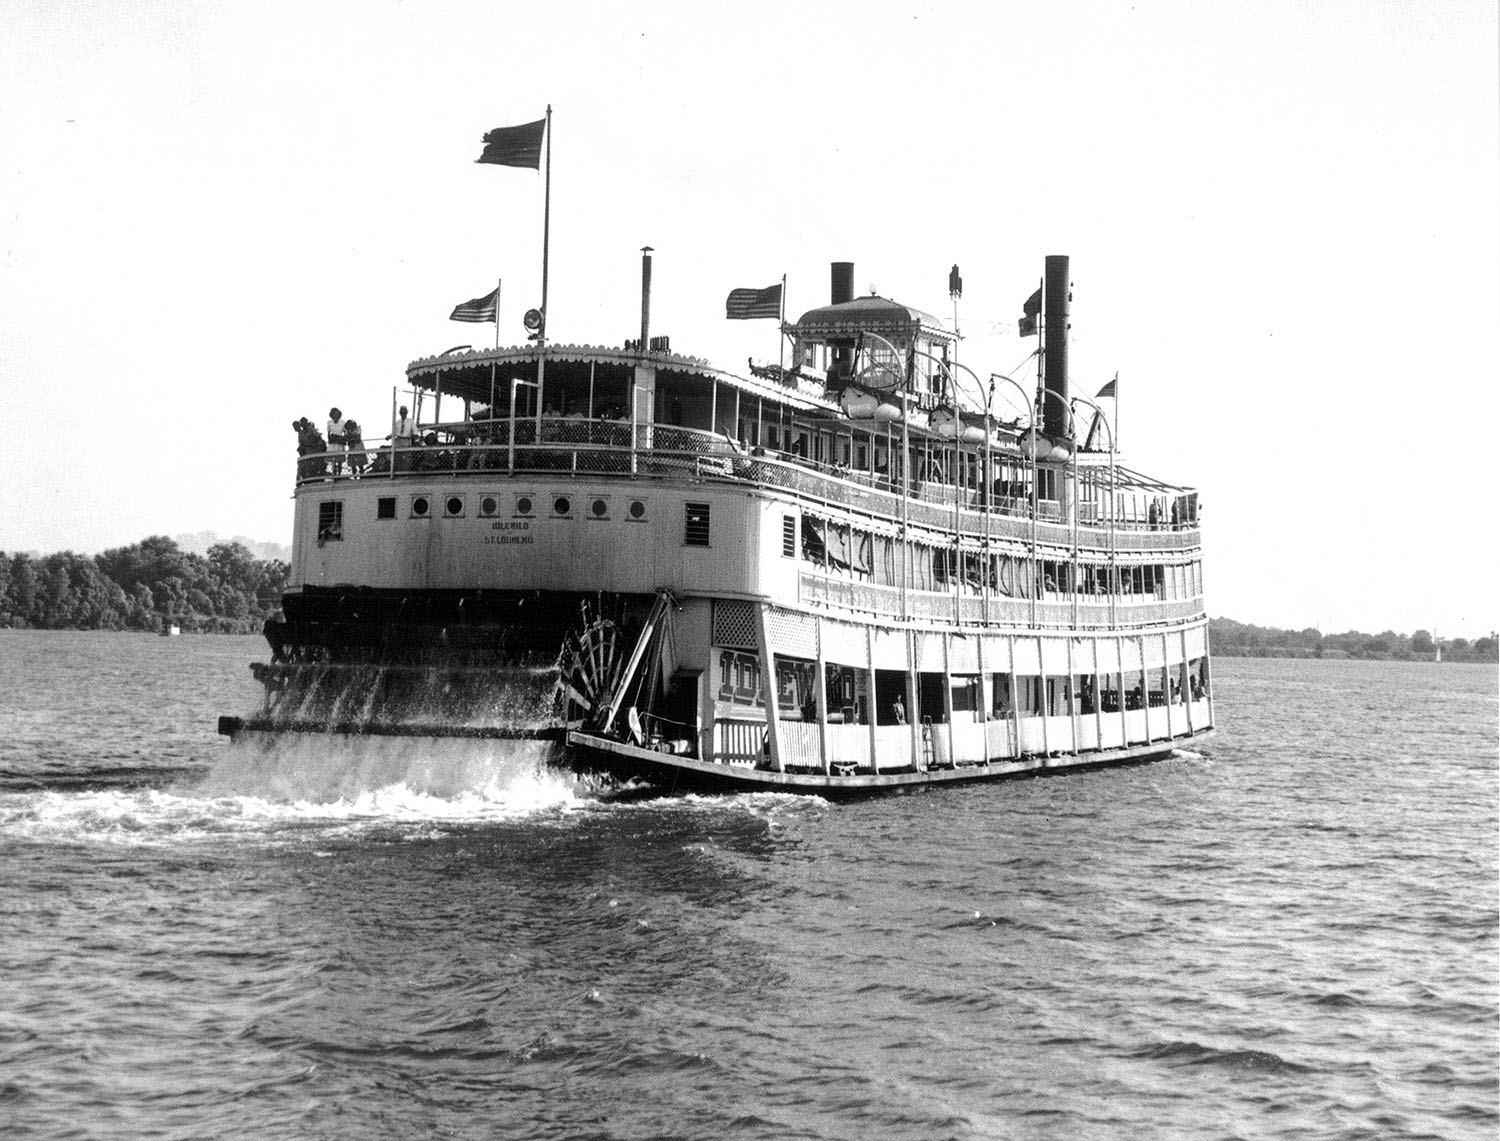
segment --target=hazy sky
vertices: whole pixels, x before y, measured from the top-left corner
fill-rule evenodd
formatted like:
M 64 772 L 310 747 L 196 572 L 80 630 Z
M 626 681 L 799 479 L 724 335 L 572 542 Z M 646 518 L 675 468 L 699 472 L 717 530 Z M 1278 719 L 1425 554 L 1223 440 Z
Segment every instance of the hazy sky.
M 1072 255 L 1075 389 L 1090 395 L 1119 371 L 1121 442 L 1130 466 L 1202 490 L 1210 613 L 1267 624 L 1479 635 L 1500 624 L 1494 599 L 1496 383 L 1500 383 L 1500 34 L 1493 0 L 1287 0 L 1108 3 L 483 3 L 0 0 L 0 371 L 6 420 L 0 451 L 0 549 L 93 552 L 153 535 L 206 530 L 289 541 L 295 419 L 339 406 L 380 437 L 406 362 L 460 343 L 491 344 L 494 327 L 447 322 L 450 307 L 503 281 L 501 339 L 522 340 L 521 313 L 540 302 L 541 176 L 474 163 L 485 130 L 554 114 L 549 335 L 555 340 L 617 344 L 639 331 L 639 247 L 655 246 L 653 332 L 731 369 L 778 353 L 773 323 L 724 321 L 726 292 L 788 278 L 789 316 L 827 302 L 830 260 L 853 260 L 857 285 L 949 317 L 948 266 L 963 267 L 962 360 L 979 372 L 1011 370 L 1033 347 L 1013 326 L 1049 252 Z

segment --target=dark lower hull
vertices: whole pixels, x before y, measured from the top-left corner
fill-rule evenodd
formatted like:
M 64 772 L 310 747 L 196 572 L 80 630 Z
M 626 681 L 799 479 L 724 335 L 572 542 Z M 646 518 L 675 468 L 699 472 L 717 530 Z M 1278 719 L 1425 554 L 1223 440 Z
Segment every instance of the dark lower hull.
M 1193 736 L 1093 753 L 1025 757 L 926 770 L 908 768 L 872 773 L 777 772 L 773 769 L 703 761 L 578 732 L 567 734 L 569 764 L 588 771 L 603 773 L 623 782 L 645 782 L 667 794 L 694 792 L 773 792 L 806 794 L 834 798 L 850 798 L 937 785 L 970 784 L 985 781 L 1061 774 L 1099 768 L 1153 762 L 1213 737 L 1212 729 Z
M 1212 738 L 1212 729 L 1194 735 L 1107 751 L 1000 759 L 986 763 L 922 769 L 908 767 L 872 772 L 775 771 L 771 768 L 706 761 L 581 732 L 552 729 L 521 732 L 499 728 L 412 726 L 384 727 L 270 723 L 256 719 L 225 716 L 219 719 L 219 733 L 228 737 L 266 742 L 295 739 L 396 737 L 412 740 L 551 740 L 565 743 L 555 763 L 581 773 L 607 777 L 623 785 L 646 786 L 658 794 L 774 792 L 813 795 L 831 799 L 848 799 L 923 788 L 1052 775 L 1153 762 Z

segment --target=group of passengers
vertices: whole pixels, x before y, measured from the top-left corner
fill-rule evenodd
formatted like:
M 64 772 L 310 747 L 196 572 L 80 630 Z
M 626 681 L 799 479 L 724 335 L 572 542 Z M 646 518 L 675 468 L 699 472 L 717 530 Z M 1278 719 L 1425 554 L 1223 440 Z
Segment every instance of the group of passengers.
M 356 421 L 344 417 L 340 409 L 336 407 L 330 409 L 325 438 L 311 421 L 304 417 L 294 421 L 292 426 L 297 436 L 299 478 L 310 478 L 328 474 L 341 475 L 347 465 L 350 475 L 357 478 L 364 474 L 368 461 L 368 456 L 362 436 L 362 430 Z
M 305 417 L 293 421 L 292 426 L 297 436 L 298 479 L 342 475 L 346 469 L 352 478 L 390 470 L 390 448 L 380 448 L 372 454 L 366 447 L 361 426 L 353 418 L 345 418 L 338 406 L 329 410 L 325 436 Z M 387 437 L 399 450 L 421 445 L 436 446 L 437 436 L 430 432 L 424 441 L 417 438 L 416 427 L 407 407 L 402 406 L 392 434 Z M 408 461 L 401 465 L 403 469 L 415 466 Z

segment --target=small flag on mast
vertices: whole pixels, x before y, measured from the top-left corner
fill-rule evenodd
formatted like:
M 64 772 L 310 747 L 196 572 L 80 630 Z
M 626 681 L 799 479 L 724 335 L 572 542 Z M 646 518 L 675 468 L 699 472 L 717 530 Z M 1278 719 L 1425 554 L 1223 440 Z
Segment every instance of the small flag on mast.
M 1037 335 L 1038 331 L 1038 317 L 1041 307 L 1042 291 L 1039 287 L 1025 302 L 1023 306 L 1023 316 L 1018 323 L 1018 334 L 1023 337 Z
M 778 284 L 764 289 L 740 288 L 732 290 L 726 300 L 726 319 L 735 320 L 763 318 L 780 318 L 782 285 Z
M 497 299 L 499 290 L 497 285 L 497 289 L 482 297 L 470 300 L 460 304 L 453 309 L 449 319 L 454 321 L 475 322 L 496 322 Z
M 477 163 L 527 168 L 539 171 L 541 164 L 542 145 L 546 119 L 522 125 L 497 128 L 486 133 L 483 137 L 484 149 Z
M 1117 376 L 1102 387 L 1096 395 L 1095 399 L 1105 398 L 1107 397 L 1111 398 L 1116 397 L 1118 376 Z

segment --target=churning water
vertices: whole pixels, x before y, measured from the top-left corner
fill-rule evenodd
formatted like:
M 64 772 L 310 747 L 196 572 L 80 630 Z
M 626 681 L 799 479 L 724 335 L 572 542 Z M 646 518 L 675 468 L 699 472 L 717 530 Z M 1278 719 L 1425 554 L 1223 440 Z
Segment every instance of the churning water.
M 247 661 L 266 656 L 257 639 L 6 632 L 0 636 L 0 1125 L 6 1136 L 1000 1138 L 1493 1138 L 1497 1115 L 1497 713 L 1494 669 L 1402 663 L 1219 661 L 1215 677 L 1221 736 L 1198 753 L 1144 767 L 841 803 L 772 795 L 616 801 L 550 766 L 540 742 L 320 741 L 267 752 L 215 739 L 215 716 L 254 708 Z

